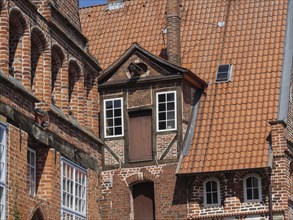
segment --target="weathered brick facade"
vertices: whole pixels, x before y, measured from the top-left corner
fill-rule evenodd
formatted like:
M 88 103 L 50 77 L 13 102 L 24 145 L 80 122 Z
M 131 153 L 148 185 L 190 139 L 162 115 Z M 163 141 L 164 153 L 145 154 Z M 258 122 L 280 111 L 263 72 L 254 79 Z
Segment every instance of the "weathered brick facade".
M 101 73 L 106 75 L 112 71 L 112 75 L 100 83 L 101 113 L 101 136 L 107 144 L 104 153 L 104 170 L 102 174 L 102 196 L 103 216 L 107 219 L 133 219 L 135 215 L 134 187 L 137 183 L 150 182 L 154 184 L 156 219 L 255 219 L 292 219 L 292 126 L 292 107 L 289 108 L 288 117 L 281 117 L 283 109 L 287 106 L 279 103 L 290 101 L 285 98 L 288 91 L 282 91 L 281 87 L 287 88 L 288 84 L 281 81 L 288 80 L 284 53 L 288 53 L 289 59 L 292 59 L 292 48 L 287 50 L 284 45 L 291 45 L 288 39 L 293 36 L 285 32 L 292 23 L 292 16 L 288 14 L 290 1 L 212 1 L 192 1 L 176 0 L 143 2 L 131 0 L 116 10 L 104 12 L 102 6 L 83 9 L 83 26 L 88 36 L 93 42 L 90 48 L 91 52 L 101 59 L 109 68 Z M 177 132 L 167 134 L 158 132 L 153 128 L 153 155 L 157 161 L 134 162 L 129 160 L 129 140 L 132 134 L 128 133 L 131 111 L 140 111 L 148 106 L 154 112 L 156 98 L 153 94 L 161 89 L 172 90 L 172 85 L 161 84 L 154 80 L 151 86 L 142 84 L 142 77 L 135 82 L 131 81 L 131 75 L 127 69 L 138 57 L 134 55 L 126 58 L 127 48 L 133 42 L 139 42 L 145 49 L 166 59 L 166 48 L 169 62 L 189 68 L 209 83 L 194 112 L 193 106 L 197 91 L 188 86 L 179 85 L 181 97 L 177 104 L 181 111 L 179 120 L 180 128 Z M 125 135 L 111 139 L 103 136 L 106 125 L 102 124 L 106 113 L 102 101 L 117 97 L 123 97 Z M 218 64 L 233 64 L 233 77 L 225 83 L 215 83 Z M 212 205 L 206 203 L 206 183 L 210 180 L 219 185 L 219 202 Z M 252 199 L 248 199 L 249 183 L 252 179 L 257 182 L 259 194 Z M 149 73 L 143 77 L 155 76 L 149 58 Z M 95 24 L 103 25 L 105 32 L 92 28 Z M 94 22 L 98 18 L 104 18 L 106 22 Z M 97 38 L 95 34 L 105 35 L 105 39 Z M 160 172 L 151 171 L 152 167 L 160 168 Z M 198 116 L 192 124 L 192 113 Z M 190 138 L 190 125 L 195 125 Z M 175 165 L 182 163 L 176 170 Z M 108 47 L 108 41 L 114 42 Z M 139 25 L 131 21 L 136 20 Z M 167 188 L 169 195 L 165 194 Z M 150 17 L 150 11 L 154 12 Z
M 216 9 L 207 1 L 198 1 L 198 8 L 190 1 L 174 0 L 156 1 L 156 10 L 163 8 L 158 36 L 142 36 L 154 45 L 159 45 L 159 50 L 151 53 L 134 42 L 121 42 L 119 35 L 115 40 L 129 48 L 118 60 L 101 72 L 100 64 L 87 53 L 97 41 L 89 42 L 80 29 L 78 0 L 0 0 L 0 129 L 1 134 L 0 165 L 0 219 L 63 219 L 71 219 L 78 216 L 82 219 L 135 219 L 135 188 L 142 183 L 153 183 L 153 217 L 160 220 L 171 219 L 214 219 L 293 220 L 293 124 L 292 81 L 290 91 L 289 110 L 286 118 L 278 118 L 277 105 L 267 104 L 285 101 L 279 87 L 282 77 L 293 80 L 292 64 L 291 77 L 287 78 L 280 68 L 285 65 L 282 56 L 288 54 L 292 58 L 292 52 L 283 52 L 283 45 L 291 35 L 285 32 L 292 22 L 289 16 L 286 29 L 284 23 L 287 18 L 278 16 L 290 9 L 285 1 L 256 2 L 244 4 L 240 1 L 215 1 Z M 72 179 L 86 189 L 85 214 L 70 210 L 65 202 L 66 184 Z M 217 84 L 212 81 L 219 61 L 235 63 L 235 81 Z M 134 152 L 132 139 L 144 125 L 150 125 L 151 129 L 147 154 L 137 147 Z M 186 162 L 187 169 L 192 169 L 208 161 L 213 169 L 202 172 L 179 173 L 182 160 L 188 154 L 199 155 L 197 159 Z M 151 7 L 152 0 L 148 1 L 131 0 L 122 2 L 129 8 L 123 12 L 124 5 L 119 9 L 128 17 L 131 13 L 131 3 L 136 1 L 135 10 Z M 207 204 L 207 181 L 218 185 L 217 203 Z M 82 183 L 82 177 L 65 177 L 66 171 L 63 164 L 65 160 L 73 167 L 86 175 L 86 183 Z M 31 173 L 29 150 L 35 153 L 35 191 L 31 193 Z M 248 178 L 260 185 L 254 199 L 248 199 Z M 263 25 L 270 23 L 262 17 L 267 9 L 271 14 L 273 25 L 265 26 L 266 32 L 259 33 Z M 232 159 L 242 164 L 250 163 L 256 166 L 245 170 L 231 164 L 231 155 L 235 155 Z M 165 110 L 159 110 L 159 94 L 170 95 L 170 100 L 161 102 L 167 106 Z M 117 58 L 114 46 L 110 55 L 101 58 L 107 63 Z M 203 17 L 211 12 L 213 22 L 196 21 L 197 17 Z M 147 123 L 138 123 L 141 127 L 131 127 L 132 120 L 140 117 Z M 235 141 L 232 147 L 225 144 L 230 140 L 241 135 L 248 138 Z M 116 108 L 112 103 L 108 109 L 105 101 L 121 100 L 120 106 Z M 246 158 L 241 157 L 238 143 L 242 142 L 246 150 Z M 241 13 L 241 25 L 233 19 L 238 9 Z M 261 51 L 246 42 L 254 40 L 261 45 Z M 142 20 L 134 29 L 141 34 L 140 27 L 148 26 Z M 265 55 L 274 47 L 280 49 L 279 54 Z M 147 141 L 142 135 L 134 140 L 139 145 Z M 206 154 L 210 146 L 217 149 L 218 154 Z M 255 29 L 236 29 L 247 25 L 252 22 Z M 266 121 L 258 120 L 257 113 L 266 115 Z M 265 143 L 266 153 L 255 149 Z M 208 143 L 222 140 L 221 144 L 214 146 Z M 200 29 L 197 34 L 189 34 L 191 29 Z M 227 166 L 231 168 L 218 171 L 218 166 Z M 179 66 L 182 64 L 192 69 L 195 73 Z M 260 94 L 266 94 L 263 106 Z M 150 14 L 151 9 L 147 14 L 149 20 L 155 20 Z M 238 131 L 241 126 L 241 134 L 233 134 L 234 130 Z M 255 24 L 253 16 L 261 17 Z M 246 78 L 246 70 L 253 78 Z M 208 146 L 191 151 L 197 146 Z M 2 144 L 3 137 L 7 137 L 7 142 Z M 167 56 L 169 62 L 159 58 Z M 162 121 L 167 123 L 159 130 Z M 202 80 L 197 76 L 202 76 L 209 84 Z M 97 49 L 106 50 L 107 45 Z M 257 63 L 253 62 L 253 56 L 257 58 Z M 121 109 L 121 115 L 117 114 L 117 109 Z M 265 166 L 258 165 L 267 160 Z M 280 43 L 275 39 L 284 38 Z M 266 158 L 262 162 L 255 159 Z M 158 112 L 166 113 L 163 117 Z M 94 12 L 87 17 L 94 16 Z
M 101 169 L 102 153 L 101 142 L 98 138 L 98 98 L 97 78 L 100 68 L 98 63 L 87 52 L 86 39 L 81 32 L 78 11 L 78 1 L 45 1 L 16 0 L 14 1 L 1 1 L 0 16 L 1 71 L 0 76 L 0 121 L 6 128 L 3 134 L 7 137 L 7 143 L 4 144 L 6 153 L 6 170 L 4 187 L 6 200 L 1 197 L 1 205 L 4 204 L 5 218 L 2 210 L 1 219 L 61 219 L 61 206 L 65 204 L 62 200 L 62 184 L 65 184 L 62 174 L 61 158 L 65 158 L 86 171 L 86 209 L 85 213 L 86 219 L 100 219 L 100 208 L 97 202 L 99 195 L 99 177 Z M 35 154 L 36 163 L 34 168 L 36 175 L 35 179 L 30 179 L 31 175 L 28 164 L 28 149 L 32 149 Z M 36 183 L 32 193 L 29 183 L 32 180 Z

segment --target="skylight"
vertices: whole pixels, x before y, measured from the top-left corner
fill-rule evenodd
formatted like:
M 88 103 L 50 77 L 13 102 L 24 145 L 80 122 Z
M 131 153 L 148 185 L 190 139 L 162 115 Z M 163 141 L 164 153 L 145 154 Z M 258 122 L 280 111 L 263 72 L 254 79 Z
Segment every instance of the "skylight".
M 232 64 L 222 64 L 218 66 L 218 69 L 216 78 L 216 82 L 223 82 L 230 81 L 232 72 Z

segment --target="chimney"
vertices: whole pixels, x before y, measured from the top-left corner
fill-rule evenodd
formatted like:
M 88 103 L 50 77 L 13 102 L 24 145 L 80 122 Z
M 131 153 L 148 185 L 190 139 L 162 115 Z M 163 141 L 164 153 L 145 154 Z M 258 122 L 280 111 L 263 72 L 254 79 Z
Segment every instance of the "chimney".
M 181 64 L 180 43 L 180 5 L 179 0 L 167 0 L 166 13 L 167 33 L 167 47 L 168 61 L 169 61 L 180 66 Z

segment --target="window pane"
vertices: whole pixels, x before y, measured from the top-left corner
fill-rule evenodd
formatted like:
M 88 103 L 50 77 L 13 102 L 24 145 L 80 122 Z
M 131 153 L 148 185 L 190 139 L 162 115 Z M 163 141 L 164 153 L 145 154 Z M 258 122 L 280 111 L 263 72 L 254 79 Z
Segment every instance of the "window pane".
M 115 127 L 115 135 L 121 135 L 122 133 L 122 127 Z
M 106 113 L 106 117 L 109 118 L 113 117 L 113 110 L 111 109 L 112 110 L 107 110 Z
M 247 198 L 248 200 L 252 200 L 253 199 L 252 194 L 252 190 L 251 189 L 247 189 Z
M 121 118 L 115 118 L 115 126 L 116 126 L 119 125 L 117 126 L 122 125 L 122 123 Z
M 166 129 L 166 123 L 164 122 L 159 122 L 159 129 L 162 130 Z
M 31 165 L 34 166 L 35 166 L 35 154 L 33 152 L 29 152 L 31 153 Z
M 175 128 L 175 121 L 167 121 L 167 127 L 168 129 L 172 129 Z
M 171 102 L 167 103 L 167 110 L 170 110 L 168 111 L 173 110 L 175 109 L 175 103 L 174 102 Z
M 252 180 L 251 176 L 250 178 L 247 178 L 246 183 L 247 188 L 251 188 L 252 186 L 251 182 Z
M 157 101 L 161 102 L 165 102 L 166 98 L 165 100 L 165 94 L 162 94 L 158 95 L 158 97 L 159 100 Z
M 174 101 L 174 93 L 168 93 L 167 96 L 167 101 Z
M 113 126 L 113 119 L 107 119 L 107 127 L 109 127 Z
M 164 103 L 160 104 L 159 105 L 159 111 L 162 112 L 162 111 L 166 111 L 166 104 Z
M 114 111 L 114 115 L 115 117 L 120 116 L 121 116 L 121 109 L 115 109 Z
M 212 191 L 217 191 L 217 183 L 215 181 L 211 181 L 212 185 Z
M 252 180 L 253 184 L 251 184 L 255 187 L 258 187 L 258 179 L 254 177 L 252 177 Z
M 166 114 L 164 113 L 159 113 L 159 121 L 165 121 L 166 119 Z
M 107 101 L 105 102 L 106 104 L 106 109 L 112 109 L 113 107 L 113 102 L 111 101 Z
M 121 100 L 115 100 L 114 103 L 114 108 L 120 108 L 121 106 Z
M 112 126 L 111 128 L 107 128 L 107 135 L 114 135 Z
M 169 120 L 173 119 L 174 121 L 175 117 L 175 112 L 173 111 L 171 112 L 167 112 L 167 116 L 168 120 Z
M 213 195 L 213 204 L 217 204 L 218 203 L 218 199 L 217 192 L 215 192 L 211 195 Z
M 206 190 L 207 192 L 211 192 L 211 181 L 210 181 L 206 183 Z
M 212 204 L 212 194 L 211 193 L 207 193 L 206 197 L 207 195 L 207 204 Z
M 0 127 L 0 144 L 4 145 L 5 143 L 4 144 L 5 140 L 4 141 L 5 138 L 5 129 L 2 127 Z
M 219 65 L 218 70 L 218 72 L 228 72 L 229 69 L 229 65 Z
M 254 187 L 253 192 L 254 196 L 253 194 L 254 198 L 252 199 L 259 199 L 259 193 L 258 188 L 255 188 Z

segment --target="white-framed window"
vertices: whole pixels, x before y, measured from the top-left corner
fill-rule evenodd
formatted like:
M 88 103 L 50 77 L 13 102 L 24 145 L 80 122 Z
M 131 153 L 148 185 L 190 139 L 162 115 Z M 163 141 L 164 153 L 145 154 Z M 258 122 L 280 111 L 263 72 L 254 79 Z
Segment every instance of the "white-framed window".
M 177 112 L 176 103 L 176 91 L 171 91 L 169 92 L 161 92 L 156 94 L 156 98 L 157 102 L 156 101 L 157 119 L 157 131 L 166 131 L 175 130 L 177 129 L 176 116 Z
M 261 179 L 258 175 L 254 174 L 250 174 L 245 177 L 243 182 L 244 190 L 244 200 L 247 202 L 257 202 L 261 201 L 262 196 L 261 187 Z
M 6 127 L 4 124 L 0 123 L 0 219 L 6 219 L 5 213 L 6 207 L 6 161 L 7 135 Z
M 61 216 L 61 220 L 86 220 L 86 172 L 83 168 L 64 158 L 61 158 Z
M 116 137 L 123 136 L 123 99 L 121 98 L 115 98 L 113 99 L 105 99 L 104 102 L 104 131 L 105 137 Z
M 205 180 L 203 184 L 204 192 L 204 205 L 209 206 L 220 205 L 220 184 L 218 179 L 214 178 L 210 178 L 206 180 Z
M 28 183 L 29 195 L 35 196 L 36 190 L 36 151 L 31 148 L 28 148 L 27 156 L 27 160 L 28 178 Z

